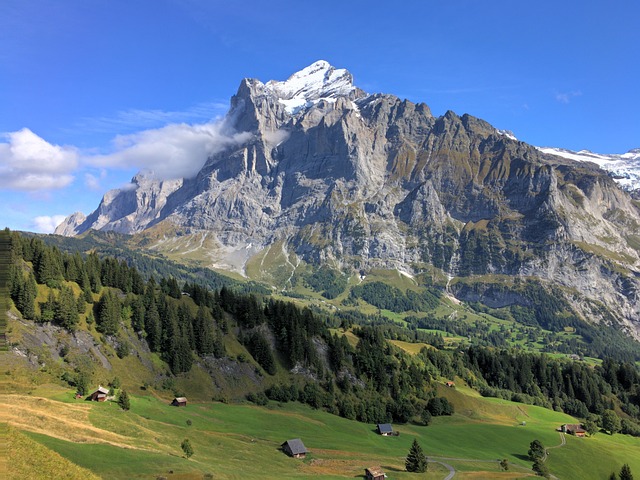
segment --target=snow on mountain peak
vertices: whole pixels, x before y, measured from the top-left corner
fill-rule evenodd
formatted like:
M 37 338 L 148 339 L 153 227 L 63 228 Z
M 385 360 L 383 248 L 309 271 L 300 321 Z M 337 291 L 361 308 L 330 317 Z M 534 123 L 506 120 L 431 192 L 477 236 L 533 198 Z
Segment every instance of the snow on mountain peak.
M 285 105 L 288 112 L 294 114 L 302 108 L 312 105 L 321 99 L 330 100 L 340 96 L 347 96 L 357 89 L 353 84 L 353 76 L 345 69 L 337 69 L 324 60 L 319 60 L 291 76 L 285 81 L 270 81 L 265 84 L 265 89 L 278 97 L 280 102 Z
M 630 191 L 635 191 L 640 190 L 640 149 L 634 149 L 624 154 L 600 154 L 585 150 L 577 152 L 565 149 L 548 147 L 535 147 L 539 150 L 544 153 L 555 155 L 577 161 L 594 163 L 604 170 L 624 189 Z

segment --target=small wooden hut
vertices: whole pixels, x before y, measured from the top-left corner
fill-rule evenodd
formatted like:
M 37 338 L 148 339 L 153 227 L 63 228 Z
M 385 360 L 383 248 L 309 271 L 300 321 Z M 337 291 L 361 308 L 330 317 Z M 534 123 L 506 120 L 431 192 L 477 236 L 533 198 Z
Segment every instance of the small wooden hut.
M 377 431 L 380 435 L 385 436 L 389 436 L 393 435 L 393 429 L 391 424 L 377 424 Z
M 109 389 L 106 388 L 99 385 L 98 389 L 92 393 L 89 397 L 90 400 L 93 401 L 103 402 L 107 400 L 107 396 L 109 393 Z
M 187 398 L 185 397 L 175 397 L 172 402 L 171 404 L 172 406 L 183 407 L 187 405 Z
M 285 442 L 281 445 L 284 452 L 288 455 L 295 458 L 305 458 L 308 452 L 302 441 L 299 439 L 292 439 Z
M 382 470 L 381 467 L 377 466 L 375 467 L 370 467 L 366 469 L 365 470 L 365 478 L 368 480 L 383 480 L 387 477 L 386 476 Z

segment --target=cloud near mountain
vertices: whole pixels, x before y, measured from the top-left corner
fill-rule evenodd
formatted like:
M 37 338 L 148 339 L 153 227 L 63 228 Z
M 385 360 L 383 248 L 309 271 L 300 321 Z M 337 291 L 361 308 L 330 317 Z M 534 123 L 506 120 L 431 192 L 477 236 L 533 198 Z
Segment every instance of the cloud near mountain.
M 76 147 L 54 145 L 46 141 L 27 128 L 8 133 L 3 136 L 9 141 L 0 144 L 0 188 L 29 191 L 59 189 L 68 186 L 74 179 L 73 173 L 79 165 L 79 155 Z
M 109 154 L 87 157 L 86 161 L 89 165 L 105 168 L 126 168 L 135 167 L 152 172 L 155 178 L 159 180 L 190 178 L 196 175 L 209 157 L 225 148 L 248 140 L 251 134 L 227 132 L 223 122 L 196 124 L 197 125 L 179 124 L 171 124 L 158 129 L 145 130 L 134 134 L 117 136 L 113 141 L 114 152 Z
M 75 146 L 61 146 L 50 143 L 27 128 L 5 134 L 6 142 L 0 144 L 0 188 L 25 191 L 59 190 L 69 186 L 80 171 L 90 167 L 108 168 L 132 168 L 152 172 L 154 177 L 159 180 L 193 177 L 202 167 L 209 156 L 237 143 L 245 142 L 252 136 L 248 133 L 238 133 L 227 130 L 223 121 L 201 124 L 172 124 L 156 129 L 151 129 L 127 135 L 116 136 L 112 143 L 113 149 L 111 153 L 99 155 L 84 154 Z

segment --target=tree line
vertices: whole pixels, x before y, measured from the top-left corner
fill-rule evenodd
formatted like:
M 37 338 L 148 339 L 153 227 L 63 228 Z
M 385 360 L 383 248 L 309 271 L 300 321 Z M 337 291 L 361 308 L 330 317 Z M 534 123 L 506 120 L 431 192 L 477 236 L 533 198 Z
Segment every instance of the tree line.
M 176 278 L 147 279 L 123 260 L 65 252 L 46 244 L 36 237 L 27 238 L 12 232 L 12 266 L 9 289 L 16 307 L 25 318 L 57 324 L 71 331 L 77 328 L 81 315 L 101 333 L 118 339 L 118 356 L 128 355 L 126 341 L 119 335 L 127 324 L 166 361 L 174 374 L 188 372 L 200 356 L 226 357 L 223 337 L 234 334 L 269 377 L 282 368 L 294 373 L 288 385 L 273 384 L 263 392 L 252 395 L 252 400 L 300 401 L 348 418 L 377 423 L 417 421 L 428 424 L 432 416 L 453 414 L 453 407 L 445 398 L 437 396 L 436 379 L 460 376 L 484 394 L 503 397 L 565 411 L 573 415 L 602 423 L 608 411 L 621 411 L 620 431 L 637 435 L 640 430 L 640 375 L 633 363 L 609 359 L 593 369 L 582 363 L 552 359 L 547 356 L 476 346 L 446 350 L 440 335 L 427 338 L 438 348 L 423 348 L 419 354 L 412 356 L 389 343 L 388 338 L 417 339 L 417 330 L 383 323 L 382 318 L 342 313 L 332 316 L 321 315 L 309 309 L 254 293 L 240 292 L 224 285 L 219 290 L 211 290 L 195 282 L 180 283 Z M 350 329 L 359 341 L 352 345 L 344 333 L 329 330 L 337 326 Z M 36 302 L 39 286 L 48 293 L 45 302 Z

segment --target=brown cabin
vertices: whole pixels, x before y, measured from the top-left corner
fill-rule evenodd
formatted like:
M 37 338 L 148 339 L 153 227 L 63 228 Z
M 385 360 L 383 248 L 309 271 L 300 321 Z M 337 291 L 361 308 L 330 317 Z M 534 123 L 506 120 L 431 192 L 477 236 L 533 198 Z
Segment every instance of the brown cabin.
M 178 397 L 174 398 L 171 404 L 173 406 L 182 407 L 180 406 L 185 406 L 187 405 L 187 401 L 186 397 Z
M 105 388 L 106 387 L 99 386 L 97 390 L 90 395 L 89 398 L 91 401 L 95 401 L 102 402 L 106 401 L 108 393 L 109 393 L 109 389 Z
M 292 439 L 285 442 L 281 445 L 284 452 L 288 455 L 295 458 L 305 458 L 308 452 L 302 441 L 299 439 Z
M 455 382 L 451 381 L 447 381 L 446 384 L 447 387 L 455 387 Z
M 383 480 L 387 477 L 386 476 L 382 470 L 381 467 L 377 466 L 375 467 L 370 467 L 366 469 L 365 470 L 365 478 L 368 480 Z
M 565 424 L 560 427 L 560 431 L 564 433 L 573 435 L 577 437 L 585 437 L 587 432 L 584 429 L 581 424 Z

